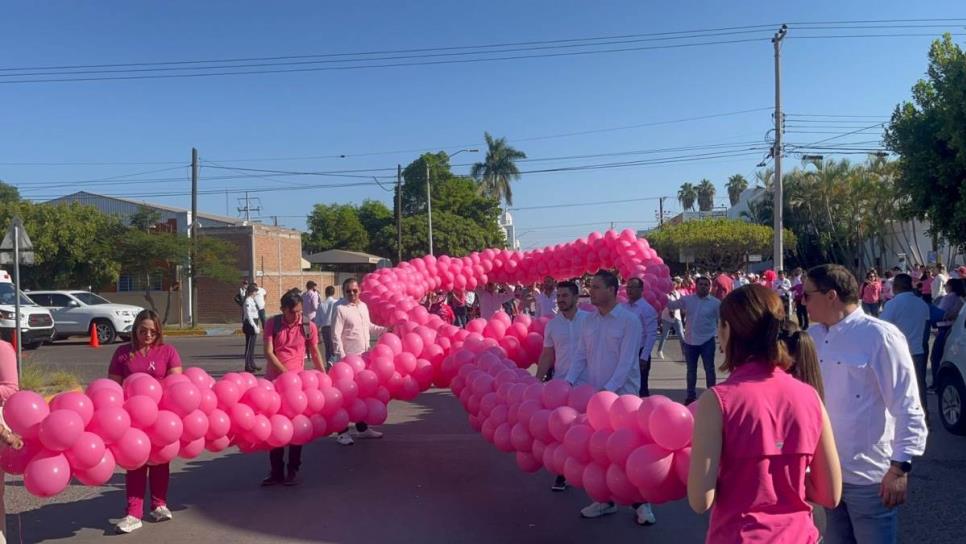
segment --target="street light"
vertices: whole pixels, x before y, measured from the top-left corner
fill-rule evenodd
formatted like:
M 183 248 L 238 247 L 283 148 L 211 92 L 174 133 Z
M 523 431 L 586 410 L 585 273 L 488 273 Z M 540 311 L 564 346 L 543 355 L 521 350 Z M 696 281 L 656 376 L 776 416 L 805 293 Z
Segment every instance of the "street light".
M 425 160 L 426 176 L 427 215 L 428 217 L 428 236 L 429 254 L 434 256 L 433 239 L 432 213 L 431 202 L 430 173 L 429 162 Z M 463 152 L 478 152 L 478 149 L 471 149 L 461 149 L 448 156 L 449 159 Z

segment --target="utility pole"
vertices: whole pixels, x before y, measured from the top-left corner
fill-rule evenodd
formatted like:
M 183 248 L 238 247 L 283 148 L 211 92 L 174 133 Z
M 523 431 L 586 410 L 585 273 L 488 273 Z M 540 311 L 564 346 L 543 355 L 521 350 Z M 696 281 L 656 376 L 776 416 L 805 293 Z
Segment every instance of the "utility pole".
M 401 181 L 402 177 L 401 170 L 401 165 L 397 164 L 396 204 L 396 212 L 397 248 L 397 267 L 402 261 L 402 233 L 401 222 L 402 218 L 401 201 Z
M 775 140 L 773 154 L 775 165 L 773 217 L 774 221 L 774 238 L 773 257 L 775 270 L 783 270 L 783 200 L 782 157 L 783 149 L 782 140 L 784 120 L 781 105 L 781 66 L 780 57 L 782 41 L 787 32 L 787 25 L 783 24 L 772 39 L 774 50 L 775 88 Z
M 430 179 L 430 172 L 429 161 L 424 158 L 426 178 L 427 215 L 428 217 L 428 243 L 429 255 L 434 255 L 433 242 L 432 213 Z
M 192 148 L 192 160 L 191 164 L 192 186 L 191 206 L 190 243 L 189 266 L 189 304 L 190 322 L 193 329 L 197 324 L 197 300 L 196 277 L 196 248 L 198 221 L 197 199 L 198 195 L 199 163 L 197 148 Z
M 663 196 L 659 198 L 659 226 L 663 226 L 664 220 L 664 201 L 666 197 Z

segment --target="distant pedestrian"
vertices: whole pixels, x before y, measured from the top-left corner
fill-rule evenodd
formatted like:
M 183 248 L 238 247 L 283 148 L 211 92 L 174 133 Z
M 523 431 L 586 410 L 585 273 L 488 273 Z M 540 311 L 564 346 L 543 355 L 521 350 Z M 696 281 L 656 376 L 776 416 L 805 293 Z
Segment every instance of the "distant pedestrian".
M 712 294 L 721 301 L 735 288 L 734 283 L 731 277 L 723 272 L 723 268 L 719 267 L 716 270 L 712 286 Z
M 886 303 L 880 318 L 894 325 L 903 333 L 913 360 L 920 403 L 928 421 L 928 414 L 926 386 L 927 350 L 929 344 L 924 345 L 923 338 L 929 331 L 929 322 L 930 313 L 929 306 L 918 296 L 913 292 L 912 279 L 908 274 L 899 274 L 893 278 L 893 285 L 894 295 L 893 299 Z
M 920 294 L 922 299 L 928 304 L 932 304 L 933 300 L 932 291 L 932 275 L 928 267 L 923 267 L 921 270 L 921 274 L 916 283 L 916 287 Z
M 321 303 L 321 297 L 317 289 L 317 283 L 311 280 L 306 283 L 306 290 L 302 294 L 303 316 L 310 321 L 315 322 L 316 320 L 316 315 Z
M 947 338 L 953 325 L 964 305 L 964 297 L 966 297 L 966 288 L 964 288 L 964 279 L 949 279 L 944 287 L 945 294 L 939 301 L 938 307 L 943 313 L 942 319 L 937 322 L 937 333 L 933 344 L 930 358 L 932 382 L 935 386 L 938 382 L 938 374 L 943 358 Z
M 263 328 L 265 327 L 266 313 L 265 309 L 266 305 L 265 298 L 268 292 L 263 288 L 255 283 L 251 284 L 257 288 L 254 298 L 259 316 L 259 320 Z
M 316 313 L 316 324 L 319 329 L 325 351 L 325 359 L 329 365 L 334 359 L 334 347 L 332 335 L 332 325 L 336 308 L 339 300 L 335 295 L 335 287 L 330 285 L 325 287 L 324 293 L 325 299 L 320 303 L 319 308 Z
M 878 279 L 876 272 L 871 270 L 866 273 L 866 278 L 861 287 L 859 297 L 861 301 L 863 310 L 866 314 L 877 318 L 879 314 L 879 307 L 881 300 L 881 284 Z
M 651 365 L 652 350 L 657 338 L 658 321 L 659 317 L 657 312 L 652 305 L 642 298 L 643 290 L 643 282 L 640 278 L 632 277 L 626 281 L 625 286 L 628 300 L 625 307 L 638 317 L 641 322 L 642 328 L 641 345 L 638 358 L 641 378 L 638 395 L 642 397 L 650 396 L 648 382 Z
M 895 296 L 893 286 L 894 277 L 896 273 L 892 270 L 887 270 L 884 274 L 884 276 L 881 282 L 882 286 L 881 295 L 881 301 L 883 305 Z
M 783 304 L 787 316 L 791 314 L 792 290 L 792 282 L 787 278 L 784 270 L 778 270 L 771 286 L 774 291 L 779 297 Z
M 938 301 L 939 298 L 943 297 L 946 293 L 946 283 L 950 277 L 946 273 L 945 266 L 941 263 L 937 263 L 935 266 L 935 273 L 932 280 L 931 287 L 931 294 L 933 299 Z
M 666 306 L 661 313 L 661 326 L 662 330 L 657 347 L 657 355 L 661 360 L 665 359 L 663 348 L 672 330 L 677 337 L 683 351 L 684 327 L 680 310 L 676 309 L 671 309 Z M 681 278 L 677 276 L 673 278 L 673 287 L 668 296 L 668 301 L 676 301 L 683 297 L 680 291 L 681 282 Z
M 242 328 L 246 339 L 244 355 L 245 371 L 253 373 L 257 372 L 262 369 L 255 364 L 255 350 L 257 338 L 261 331 L 258 311 L 254 298 L 258 288 L 254 285 L 249 285 L 246 290 L 245 296 L 243 300 L 242 323 Z
M 504 303 L 514 299 L 514 293 L 504 286 L 500 291 L 497 290 L 498 286 L 494 282 L 489 282 L 485 285 L 483 290 L 478 290 L 476 294 L 479 304 L 481 318 L 488 320 L 493 317 L 496 312 L 501 310 Z
M 470 304 L 467 301 L 467 292 L 462 289 L 456 289 L 450 293 L 450 305 L 454 314 L 455 325 L 459 327 L 465 327 L 468 321 L 469 309 Z
M 555 291 L 556 287 L 556 282 L 553 277 L 547 276 L 538 290 L 534 290 L 533 293 L 536 305 L 536 317 L 545 317 L 552 318 L 557 314 L 558 310 Z
M 710 295 L 711 281 L 706 277 L 698 277 L 695 294 L 685 296 L 675 301 L 669 301 L 667 307 L 673 310 L 684 310 L 687 321 L 682 346 L 686 363 L 686 380 L 687 394 L 685 404 L 696 401 L 697 362 L 701 358 L 706 378 L 706 387 L 709 388 L 716 384 L 716 376 L 714 363 L 715 353 L 715 337 L 721 301 Z

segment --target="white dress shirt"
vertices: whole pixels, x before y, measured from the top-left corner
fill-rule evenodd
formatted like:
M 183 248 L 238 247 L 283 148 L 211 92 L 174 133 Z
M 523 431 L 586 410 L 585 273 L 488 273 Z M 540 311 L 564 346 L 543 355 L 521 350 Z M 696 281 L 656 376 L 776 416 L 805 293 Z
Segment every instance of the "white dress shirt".
M 584 321 L 590 313 L 582 310 L 577 310 L 572 320 L 567 318 L 562 313 L 558 314 L 546 324 L 544 335 L 544 347 L 553 348 L 554 352 L 554 375 L 562 380 L 566 377 L 572 365 L 577 344 Z M 586 374 L 577 378 L 577 382 L 586 382 Z
M 332 327 L 333 353 L 338 360 L 348 355 L 360 355 L 369 349 L 372 336 L 378 336 L 387 331 L 386 327 L 372 324 L 367 305 L 363 302 L 350 303 L 344 300 L 336 305 L 336 312 Z
M 258 287 L 257 291 L 254 295 L 254 299 L 258 310 L 265 310 L 265 297 L 267 292 L 263 287 Z
M 931 285 L 931 295 L 934 300 L 938 299 L 946 294 L 946 284 L 948 281 L 948 275 L 940 273 L 933 278 Z
M 514 299 L 514 294 L 511 292 L 502 293 L 496 292 L 491 293 L 484 290 L 477 293 L 480 311 L 480 317 L 489 320 L 497 311 L 501 311 L 503 303 Z
M 316 320 L 315 320 L 317 327 L 331 327 L 333 323 L 336 308 L 340 300 L 334 296 L 330 296 L 320 303 L 319 307 L 316 313 Z
M 669 301 L 667 307 L 671 309 L 682 309 L 686 312 L 687 325 L 684 336 L 684 343 L 694 346 L 702 345 L 715 337 L 720 307 L 720 300 L 713 296 L 700 297 L 695 294 L 682 297 L 676 301 Z
M 673 310 L 665 306 L 661 313 L 661 318 L 663 321 L 672 323 L 681 319 L 681 315 L 680 310 L 676 309 Z M 669 301 L 676 301 L 683 297 L 679 290 L 673 290 L 667 295 Z
M 642 325 L 639 319 L 622 305 L 618 304 L 605 315 L 595 312 L 585 318 L 572 365 L 566 377 L 567 381 L 576 385 L 587 383 L 599 390 L 606 390 L 621 394 L 638 394 L 640 387 L 640 375 L 639 356 Z M 586 371 L 585 381 L 578 381 Z
M 925 331 L 930 315 L 929 307 L 922 299 L 911 292 L 904 292 L 894 296 L 891 300 L 887 301 L 879 318 L 893 324 L 902 332 L 906 339 L 911 355 L 920 355 L 924 353 L 923 342 Z
M 626 304 L 627 309 L 638 317 L 642 325 L 641 346 L 639 359 L 644 360 L 650 358 L 652 350 L 657 338 L 658 320 L 658 312 L 645 299 L 641 298 L 635 302 Z
M 816 343 L 825 389 L 825 401 L 846 483 L 861 485 L 878 485 L 889 468 L 891 460 L 905 462 L 924 453 L 928 433 L 923 410 L 920 404 L 914 365 L 903 333 L 892 324 L 867 315 L 859 308 L 831 327 L 813 323 L 808 332 Z
M 243 321 L 248 323 L 252 327 L 256 334 L 260 333 L 259 318 L 258 310 L 253 297 L 245 297 L 243 301 Z
M 537 317 L 554 317 L 558 312 L 555 293 L 551 293 L 551 295 L 546 295 L 541 291 L 535 291 L 535 299 L 537 307 Z

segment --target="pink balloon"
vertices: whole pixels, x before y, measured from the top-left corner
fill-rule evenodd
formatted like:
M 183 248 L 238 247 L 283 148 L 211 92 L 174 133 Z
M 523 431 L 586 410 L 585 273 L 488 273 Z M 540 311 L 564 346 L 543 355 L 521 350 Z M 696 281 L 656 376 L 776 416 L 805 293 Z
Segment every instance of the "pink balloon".
M 40 395 L 32 391 L 19 391 L 11 396 L 4 405 L 4 416 L 7 426 L 22 437 L 26 439 L 36 438 L 39 431 L 40 424 L 50 413 L 48 405 Z
M 321 414 L 314 414 L 308 418 L 312 424 L 313 438 L 319 438 L 325 436 L 331 432 L 328 428 L 327 420 Z
M 60 452 L 71 448 L 84 430 L 83 420 L 76 412 L 68 410 L 54 410 L 40 424 L 38 435 L 41 443 L 45 448 L 54 452 Z
M 361 356 L 357 355 L 348 355 L 342 360 L 347 364 L 357 373 L 362 370 L 366 369 L 366 361 Z
M 608 429 L 612 429 L 610 422 L 609 412 L 612 404 L 618 399 L 618 395 L 609 391 L 600 391 L 592 396 L 588 403 L 586 414 L 591 425 L 595 430 Z
M 584 487 L 582 481 L 584 472 L 586 468 L 586 464 L 584 464 L 572 457 L 568 457 L 565 461 L 563 475 L 569 485 L 579 487 Z
M 674 453 L 673 461 L 672 463 L 675 474 L 680 482 L 686 485 L 687 483 L 690 465 L 691 451 L 691 447 L 686 447 Z
M 84 426 L 88 425 L 93 417 L 94 410 L 93 403 L 87 395 L 76 391 L 68 391 L 57 395 L 51 400 L 50 407 L 50 411 L 63 410 L 70 410 L 76 412 L 82 419 Z
M 174 413 L 166 410 L 160 410 L 157 419 L 154 424 L 150 429 L 149 436 L 153 444 L 163 446 L 179 440 L 183 431 L 183 424 L 181 418 Z
M 326 417 L 330 417 L 341 409 L 344 401 L 343 396 L 340 390 L 334 387 L 328 387 L 320 389 L 325 399 L 321 414 Z
M 255 414 L 252 408 L 248 405 L 239 403 L 233 406 L 228 413 L 232 423 L 232 429 L 237 433 L 250 431 L 253 427 Z
M 530 473 L 538 471 L 542 465 L 542 461 L 529 452 L 516 452 L 516 462 L 519 468 L 525 472 Z
M 200 389 L 210 389 L 214 383 L 214 379 L 209 374 L 199 367 L 190 367 L 183 370 L 183 374 L 197 387 Z
M 596 391 L 593 387 L 587 384 L 583 384 L 572 388 L 568 394 L 567 405 L 582 413 L 586 412 L 590 399 L 595 395 Z
M 526 426 L 523 423 L 519 422 L 511 427 L 510 434 L 510 439 L 511 445 L 517 452 L 530 452 L 532 447 L 532 438 L 528 431 Z
M 210 414 L 218 405 L 218 401 L 216 393 L 210 388 L 200 389 L 201 397 L 201 401 L 199 406 L 199 410 L 206 414 Z
M 184 459 L 193 459 L 199 455 L 205 448 L 205 440 L 203 437 L 192 441 L 184 443 L 182 443 L 179 451 L 178 456 Z
M 191 380 L 183 374 L 169 374 L 161 380 L 162 385 L 162 389 L 166 391 L 168 389 L 174 385 L 180 383 L 187 383 L 191 384 Z
M 159 406 L 160 408 L 171 411 L 181 416 L 183 416 L 199 408 L 201 401 L 201 395 L 197 387 L 187 379 L 166 387 Z
M 630 481 L 621 465 L 611 464 L 607 469 L 605 473 L 605 478 L 607 486 L 616 502 L 628 505 L 638 502 L 644 502 L 637 488 Z
M 616 429 L 629 428 L 636 428 L 636 417 L 638 409 L 642 402 L 641 398 L 635 395 L 621 395 L 611 404 L 609 412 L 609 420 L 612 428 Z
M 415 333 L 407 333 L 403 335 L 402 340 L 403 351 L 411 354 L 416 357 L 421 355 L 424 347 L 424 343 L 422 337 Z
M 290 390 L 302 390 L 302 382 L 297 372 L 291 371 L 287 372 L 284 372 L 275 379 L 274 384 L 275 390 L 280 393 Z
M 70 449 L 64 452 L 67 459 L 71 467 L 75 471 L 85 471 L 93 468 L 100 463 L 104 455 L 106 447 L 102 439 L 94 433 L 86 432 L 82 432 L 79 436 Z
M 211 452 L 216 453 L 224 450 L 228 448 L 231 443 L 230 439 L 226 435 L 214 440 L 205 440 L 205 449 Z
M 120 439 L 131 426 L 131 418 L 123 408 L 119 407 L 111 406 L 96 410 L 93 418 L 87 429 L 88 430 L 100 436 L 106 444 L 110 445 Z
M 282 401 L 281 414 L 290 419 L 296 415 L 301 414 L 305 411 L 308 405 L 308 399 L 306 394 L 300 389 L 289 389 L 284 394 Z
M 204 437 L 208 430 L 209 425 L 208 418 L 204 413 L 196 409 L 188 414 L 182 419 L 183 427 L 182 433 L 180 439 L 186 442 L 193 441 L 198 439 Z M 117 463 L 121 464 L 120 458 Z
M 271 420 L 267 416 L 260 414 L 256 414 L 251 432 L 253 434 L 257 441 L 262 442 L 267 441 L 272 433 L 272 427 Z
M 310 419 L 304 415 L 299 414 L 292 418 L 291 423 L 293 431 L 291 442 L 292 445 L 304 445 L 311 441 L 314 435 L 314 430 L 313 425 Z
M 541 401 L 544 408 L 551 410 L 567 404 L 572 388 L 569 383 L 562 379 L 554 379 L 544 384 L 541 396 Z
M 121 407 L 124 402 L 124 396 L 123 392 L 118 392 L 117 390 L 104 388 L 93 393 L 90 397 L 95 411 L 108 407 Z
M 131 419 L 131 425 L 136 428 L 142 429 L 147 429 L 153 426 L 158 416 L 159 409 L 157 403 L 150 397 L 146 395 L 135 395 L 130 397 L 124 402 L 124 407 Z
M 273 395 L 274 391 L 270 391 L 262 387 L 254 387 L 247 390 L 242 397 L 240 402 L 249 406 L 257 412 L 264 413 L 269 412 L 273 402 Z
M 336 380 L 333 386 L 341 392 L 343 401 L 343 407 L 349 404 L 358 397 L 358 387 L 353 379 L 346 380 Z
M 66 488 L 69 482 L 71 475 L 69 464 L 66 458 L 63 454 L 48 452 L 41 452 L 32 459 L 27 465 L 23 475 L 24 485 L 28 492 L 39 497 L 50 497 L 58 494 Z
M 401 339 L 396 335 L 392 333 L 384 333 L 379 339 L 378 343 L 384 345 L 385 345 L 391 349 L 394 355 L 401 353 L 403 351 L 403 347 Z
M 504 452 L 509 452 L 513 451 L 513 447 L 510 438 L 511 425 L 508 423 L 502 423 L 495 428 L 493 435 L 493 442 L 497 449 Z
M 32 458 L 43 450 L 38 443 L 34 441 L 27 441 L 21 449 L 15 449 L 7 447 L 0 448 L 0 468 L 7 473 L 17 475 L 22 475 L 27 465 Z
M 371 425 L 382 425 L 387 419 L 388 413 L 386 404 L 374 398 L 368 398 L 364 400 L 366 407 L 366 415 L 365 422 Z
M 530 416 L 528 429 L 531 435 L 535 438 L 546 442 L 551 440 L 552 438 L 549 427 L 549 423 L 551 414 L 551 410 L 537 410 Z
M 290 419 L 281 415 L 275 415 L 270 418 L 271 432 L 267 440 L 268 444 L 274 447 L 280 447 L 290 443 L 294 434 L 294 428 Z
M 379 356 L 375 358 L 374 357 L 370 371 L 374 372 L 379 379 L 380 383 L 385 383 L 390 379 L 395 371 L 395 365 L 392 357 Z
M 124 391 L 122 386 L 113 380 L 105 378 L 99 378 L 90 383 L 84 392 L 90 397 L 96 392 L 102 390 L 112 390 L 123 395 Z M 128 379 L 132 379 L 136 374 L 128 377 Z
M 114 455 L 117 465 L 128 470 L 133 470 L 142 466 L 148 461 L 151 450 L 151 443 L 149 438 L 142 430 L 135 428 L 129 428 L 125 433 L 115 444 L 111 446 L 111 450 Z
M 319 387 L 319 382 L 318 375 L 314 372 L 310 370 L 302 370 L 298 375 L 301 381 L 304 391 L 317 390 Z
M 227 435 L 231 427 L 231 420 L 227 413 L 220 409 L 215 408 L 208 417 L 208 428 L 205 435 L 206 441 L 213 441 L 218 439 Z
M 100 486 L 105 484 L 112 478 L 116 466 L 116 462 L 112 453 L 109 449 L 105 449 L 102 457 L 95 466 L 89 469 L 75 471 L 74 474 L 78 481 L 85 485 L 92 486 Z
M 551 412 L 549 423 L 549 429 L 552 436 L 557 442 L 563 442 L 566 433 L 569 427 L 577 417 L 578 413 L 572 408 L 564 406 L 556 409 Z
M 594 501 L 603 502 L 610 499 L 610 493 L 606 479 L 606 470 L 600 465 L 596 463 L 589 463 L 585 467 L 581 481 L 586 492 Z
M 334 432 L 339 433 L 347 429 L 350 421 L 346 410 L 341 408 L 326 418 L 327 428 L 328 432 Z
M 359 397 L 366 398 L 373 396 L 378 388 L 380 381 L 378 376 L 373 370 L 362 370 L 354 377 L 359 390 Z
M 364 400 L 356 398 L 347 406 L 346 410 L 351 421 L 364 421 L 367 416 L 367 406 Z
M 649 418 L 651 436 L 657 444 L 668 450 L 675 451 L 690 443 L 695 420 L 689 410 L 681 404 L 670 402 L 661 404 L 653 408 Z
M 636 430 L 628 429 L 618 429 L 613 432 L 608 439 L 606 446 L 607 455 L 609 460 L 613 463 L 623 466 L 626 462 L 627 458 L 635 449 L 644 443 Z
M 637 487 L 643 489 L 649 489 L 657 487 L 666 479 L 671 469 L 673 459 L 670 452 L 655 444 L 646 444 L 635 449 L 627 458 L 626 467 L 628 479 Z
M 178 456 L 182 446 L 180 441 L 176 440 L 166 445 L 160 446 L 154 445 L 149 456 L 149 465 L 162 465 L 170 462 Z
M 218 405 L 223 409 L 230 409 L 239 401 L 243 394 L 241 389 L 233 380 L 223 379 L 214 384 L 212 389 L 218 400 Z
M 660 395 L 653 395 L 642 400 L 641 405 L 636 415 L 638 428 L 646 441 L 653 441 L 651 434 L 651 428 L 650 415 L 655 408 L 660 405 L 673 402 L 667 397 Z
M 394 359 L 394 364 L 395 368 L 401 375 L 405 376 L 412 373 L 415 369 L 417 364 L 417 360 L 416 356 L 408 352 L 403 352 L 396 355 Z
M 589 448 L 590 439 L 594 431 L 588 425 L 576 424 L 570 426 L 565 435 L 563 442 L 568 454 L 577 460 L 581 463 L 585 464 L 591 461 L 591 456 Z

